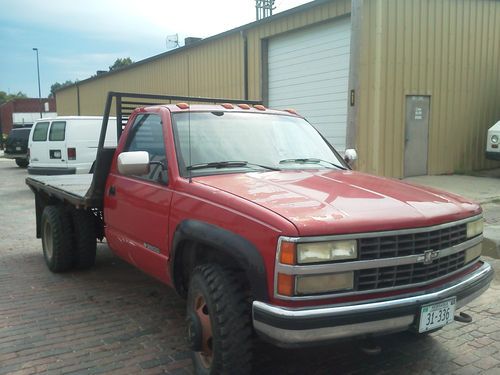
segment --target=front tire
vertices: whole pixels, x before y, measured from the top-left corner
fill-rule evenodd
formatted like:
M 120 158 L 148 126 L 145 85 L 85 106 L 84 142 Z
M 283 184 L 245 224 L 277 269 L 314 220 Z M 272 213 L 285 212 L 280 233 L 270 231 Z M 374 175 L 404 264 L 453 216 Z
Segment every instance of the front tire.
M 241 282 L 234 273 L 215 264 L 207 264 L 196 267 L 190 280 L 187 302 L 187 314 L 188 336 L 193 350 L 192 357 L 196 374 L 210 375 L 219 374 L 247 374 L 251 373 L 252 349 L 252 335 L 250 311 L 245 290 Z
M 50 271 L 57 273 L 66 271 L 70 269 L 72 265 L 72 232 L 70 220 L 63 207 L 58 207 L 50 205 L 44 208 L 41 220 L 41 232 L 43 251 L 45 261 Z

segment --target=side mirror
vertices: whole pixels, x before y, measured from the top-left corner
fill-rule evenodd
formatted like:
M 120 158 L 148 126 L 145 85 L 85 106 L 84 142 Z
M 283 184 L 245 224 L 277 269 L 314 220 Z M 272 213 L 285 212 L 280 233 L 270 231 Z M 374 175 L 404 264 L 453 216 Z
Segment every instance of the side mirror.
M 118 157 L 117 163 L 119 173 L 127 176 L 132 175 L 143 175 L 149 173 L 150 164 L 149 157 L 149 153 L 145 151 L 133 151 L 131 152 L 122 152 Z
M 357 159 L 357 153 L 355 149 L 346 149 L 344 155 L 344 159 L 347 164 L 351 167 Z

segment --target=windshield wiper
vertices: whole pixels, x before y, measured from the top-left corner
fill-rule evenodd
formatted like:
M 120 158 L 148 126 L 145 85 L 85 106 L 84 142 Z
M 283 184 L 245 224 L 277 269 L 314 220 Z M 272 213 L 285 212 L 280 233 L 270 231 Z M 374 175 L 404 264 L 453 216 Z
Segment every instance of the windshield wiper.
M 259 164 L 247 162 L 248 161 L 221 161 L 217 162 L 202 163 L 191 165 L 186 167 L 187 170 L 192 170 L 212 168 L 220 169 L 225 168 L 251 167 L 254 166 L 266 169 L 275 171 L 279 171 L 280 169 L 275 167 L 267 166 Z
M 348 169 L 344 167 L 335 163 L 326 160 L 315 158 L 291 158 L 289 159 L 284 159 L 279 162 L 281 164 L 289 163 L 306 164 L 313 164 L 326 163 L 331 165 L 339 169 L 343 170 L 347 170 Z

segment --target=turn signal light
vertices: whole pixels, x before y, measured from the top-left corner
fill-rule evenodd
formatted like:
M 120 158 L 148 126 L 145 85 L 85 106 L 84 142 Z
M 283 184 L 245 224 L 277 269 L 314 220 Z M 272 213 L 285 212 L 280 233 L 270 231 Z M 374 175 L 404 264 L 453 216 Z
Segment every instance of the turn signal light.
M 278 273 L 278 281 L 277 285 L 278 293 L 281 295 L 288 296 L 292 296 L 294 295 L 295 283 L 295 276 L 291 275 Z
M 289 265 L 293 265 L 296 264 L 296 247 L 295 243 L 283 241 L 280 246 L 280 263 Z

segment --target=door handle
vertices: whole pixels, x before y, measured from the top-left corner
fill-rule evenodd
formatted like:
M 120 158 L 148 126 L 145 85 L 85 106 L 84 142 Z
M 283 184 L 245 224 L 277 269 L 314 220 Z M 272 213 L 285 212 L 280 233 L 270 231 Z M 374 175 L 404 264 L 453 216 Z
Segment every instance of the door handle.
M 111 185 L 113 186 L 110 186 L 109 191 L 109 195 L 111 196 L 115 196 L 116 194 L 116 190 L 115 186 Z

